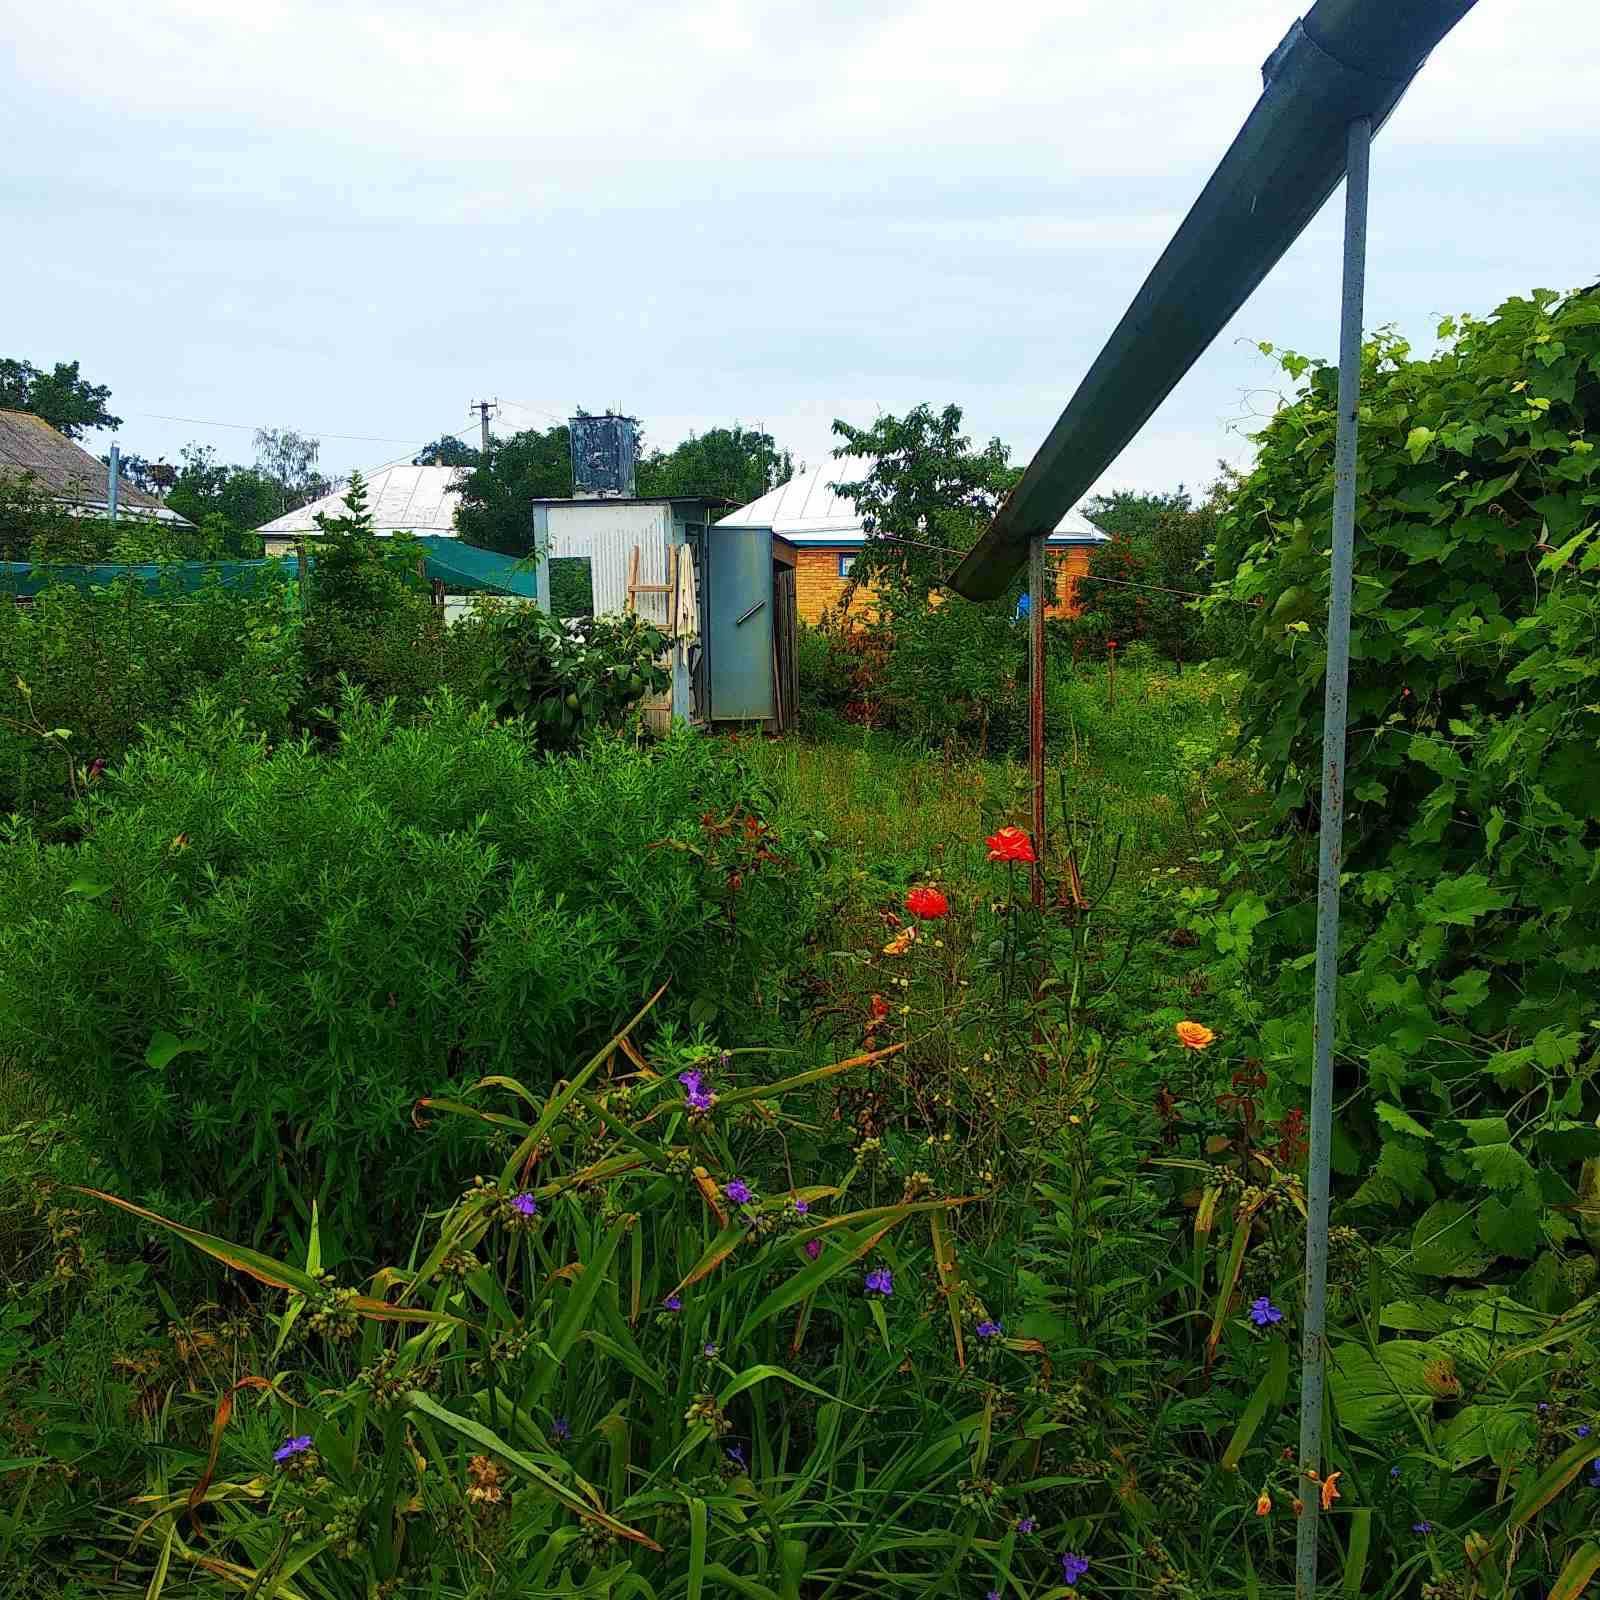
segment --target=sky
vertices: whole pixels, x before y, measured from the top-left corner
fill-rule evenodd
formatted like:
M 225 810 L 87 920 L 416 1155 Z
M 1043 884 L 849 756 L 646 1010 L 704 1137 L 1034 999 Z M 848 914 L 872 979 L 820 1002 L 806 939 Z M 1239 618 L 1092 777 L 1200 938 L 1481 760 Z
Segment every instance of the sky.
M 976 440 L 999 436 L 1022 464 L 1046 434 L 1260 93 L 1260 65 L 1306 5 L 1290 0 L 860 0 L 423 4 L 273 0 L 0 0 L 0 134 L 8 154 L 0 175 L 0 356 L 72 361 L 111 390 L 123 450 L 173 460 L 191 439 L 248 462 L 255 426 L 289 427 L 321 437 L 325 471 L 396 461 L 443 432 L 476 433 L 471 401 L 498 398 L 496 432 L 548 426 L 578 407 L 624 409 L 644 420 L 647 448 L 734 421 L 763 428 L 811 464 L 832 449 L 831 422 L 956 402 Z M 1374 147 L 1367 325 L 1395 324 L 1424 350 L 1443 314 L 1488 311 L 1510 294 L 1600 279 L 1599 7 L 1573 0 L 1481 0 L 1429 63 Z M 1341 223 L 1336 198 L 1107 473 L 1099 487 L 1160 490 L 1209 482 L 1219 459 L 1248 463 L 1248 433 L 1284 390 L 1258 340 L 1322 356 L 1335 353 Z

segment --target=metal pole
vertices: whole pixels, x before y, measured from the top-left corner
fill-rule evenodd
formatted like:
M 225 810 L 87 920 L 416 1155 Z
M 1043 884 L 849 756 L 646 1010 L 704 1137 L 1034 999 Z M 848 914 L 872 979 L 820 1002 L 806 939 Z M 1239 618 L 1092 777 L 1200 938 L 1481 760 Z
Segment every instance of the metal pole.
M 1029 720 L 1029 765 L 1032 793 L 1032 828 L 1035 860 L 1031 870 L 1032 903 L 1036 912 L 1042 912 L 1044 905 L 1045 796 L 1044 723 L 1045 638 L 1047 577 L 1046 535 L 1036 535 L 1031 539 L 1029 551 L 1030 689 Z
M 110 447 L 108 467 L 107 499 L 109 520 L 114 523 L 117 519 L 120 471 L 120 447 L 114 440 Z
M 1299 1449 L 1301 1511 L 1297 1527 L 1296 1600 L 1314 1600 L 1317 1587 L 1317 1542 L 1320 1488 L 1310 1475 L 1321 1475 L 1332 1106 L 1332 1054 L 1337 1018 L 1337 974 L 1349 654 L 1362 334 L 1364 301 L 1371 119 L 1359 118 L 1349 124 L 1331 571 L 1326 668 L 1316 954 L 1314 1051 L 1305 1256 L 1306 1266 Z

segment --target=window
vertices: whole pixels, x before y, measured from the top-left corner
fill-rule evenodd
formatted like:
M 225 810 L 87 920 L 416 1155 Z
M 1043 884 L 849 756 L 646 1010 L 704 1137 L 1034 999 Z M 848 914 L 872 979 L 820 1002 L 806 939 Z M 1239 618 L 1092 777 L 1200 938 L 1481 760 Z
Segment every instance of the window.
M 838 559 L 838 575 L 842 578 L 849 578 L 856 559 L 854 554 L 839 554 Z

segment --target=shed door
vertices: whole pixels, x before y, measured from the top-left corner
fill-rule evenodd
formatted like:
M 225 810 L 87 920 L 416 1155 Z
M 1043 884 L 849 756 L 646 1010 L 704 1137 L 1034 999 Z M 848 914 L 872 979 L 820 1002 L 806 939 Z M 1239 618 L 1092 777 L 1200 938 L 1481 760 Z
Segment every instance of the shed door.
M 708 584 L 709 594 L 707 634 L 710 718 L 719 721 L 765 720 L 776 716 L 773 675 L 773 595 L 771 531 L 711 527 L 708 531 Z

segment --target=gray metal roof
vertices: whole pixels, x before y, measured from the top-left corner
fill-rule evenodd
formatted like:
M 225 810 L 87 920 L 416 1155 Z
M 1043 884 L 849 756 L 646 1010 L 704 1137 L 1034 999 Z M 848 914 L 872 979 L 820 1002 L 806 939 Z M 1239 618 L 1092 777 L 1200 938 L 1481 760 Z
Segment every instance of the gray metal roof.
M 390 534 L 403 531 L 451 536 L 456 535 L 455 514 L 460 502 L 460 482 L 464 470 L 458 467 L 400 464 L 381 467 L 364 478 L 375 531 Z M 338 518 L 349 511 L 344 495 L 349 484 L 342 484 L 332 493 L 262 525 L 257 531 L 263 535 L 318 534 L 317 514 Z
M 854 503 L 829 486 L 835 483 L 860 481 L 868 475 L 872 464 L 865 458 L 847 456 L 829 459 L 718 521 L 718 526 L 764 528 L 793 545 L 827 545 L 861 543 L 868 537 Z M 1087 544 L 1106 542 L 1108 536 L 1074 508 L 1061 519 L 1051 536 L 1050 543 Z

